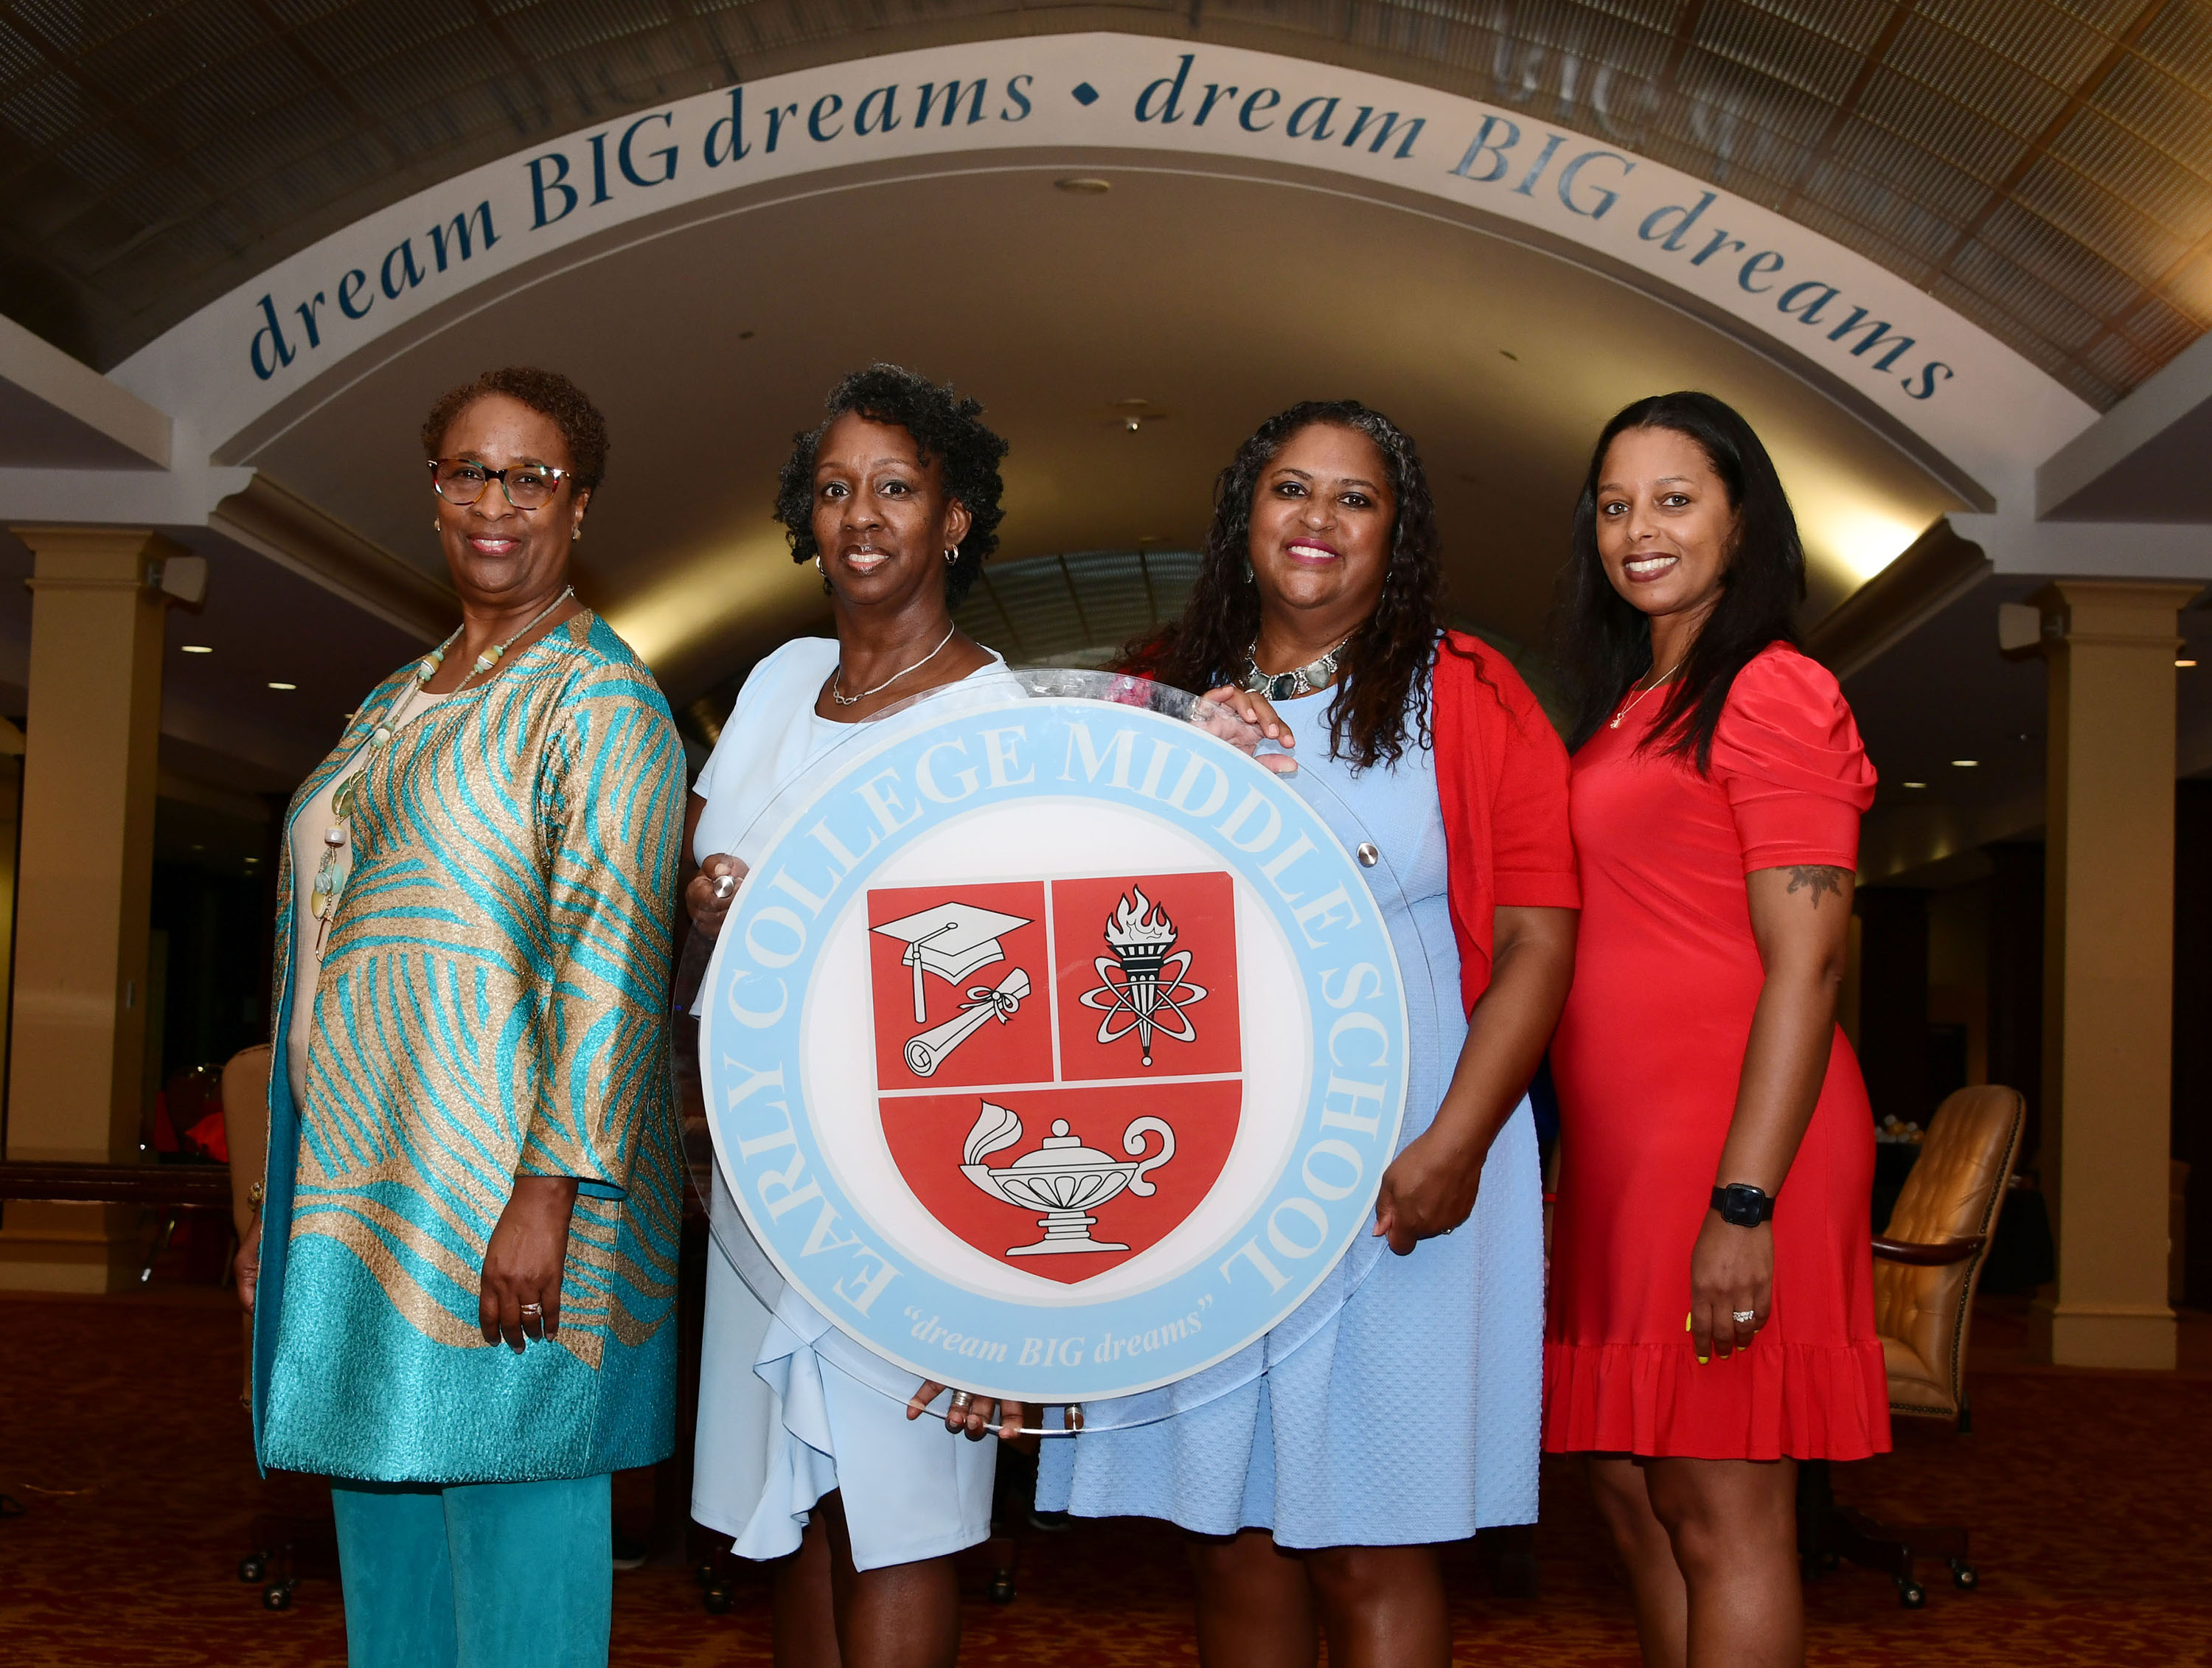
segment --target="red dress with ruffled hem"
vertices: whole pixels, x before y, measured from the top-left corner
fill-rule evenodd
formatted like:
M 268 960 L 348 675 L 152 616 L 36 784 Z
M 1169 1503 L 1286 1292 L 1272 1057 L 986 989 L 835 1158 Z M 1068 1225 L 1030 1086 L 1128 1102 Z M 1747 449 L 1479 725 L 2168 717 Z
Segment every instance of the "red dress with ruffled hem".
M 1764 973 L 1749 921 L 1746 875 L 1796 863 L 1856 867 L 1858 817 L 1873 799 L 1875 776 L 1835 679 L 1796 650 L 1778 643 L 1753 659 L 1734 682 L 1705 776 L 1680 758 L 1638 749 L 1666 697 L 1656 695 L 1586 743 L 1573 759 L 1571 813 L 1583 892 L 1576 977 L 1551 1053 L 1563 1129 L 1545 1361 L 1545 1448 L 1713 1458 L 1857 1458 L 1889 1448 L 1887 1374 L 1874 1320 L 1869 1212 L 1874 1152 L 1871 1111 L 1854 1054 L 1838 1030 L 1814 1116 L 1780 1193 L 1773 1223 L 1776 1263 L 1770 1321 L 1752 1348 L 1700 1367 L 1686 1330 L 1692 1247 L 1708 1209 Z

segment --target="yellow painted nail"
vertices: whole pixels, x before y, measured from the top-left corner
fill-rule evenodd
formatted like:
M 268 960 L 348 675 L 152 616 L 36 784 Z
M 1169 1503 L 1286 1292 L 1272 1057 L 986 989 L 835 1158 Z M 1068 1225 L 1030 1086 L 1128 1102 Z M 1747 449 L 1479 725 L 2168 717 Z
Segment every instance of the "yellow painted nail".
M 1692 1317 L 1691 1313 L 1686 1312 L 1685 1325 L 1686 1332 L 1691 1331 L 1692 1328 Z
M 1698 1365 L 1709 1364 L 1709 1358 L 1704 1355 L 1700 1355 L 1696 1358 Z

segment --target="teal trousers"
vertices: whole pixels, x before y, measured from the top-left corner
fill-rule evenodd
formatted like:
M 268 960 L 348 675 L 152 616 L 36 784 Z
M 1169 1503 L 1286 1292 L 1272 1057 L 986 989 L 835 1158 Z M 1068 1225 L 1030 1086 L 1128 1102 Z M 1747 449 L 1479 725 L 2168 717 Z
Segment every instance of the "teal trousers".
M 339 1483 L 332 1488 L 350 1668 L 604 1668 L 608 1660 L 612 1581 L 610 1475 L 577 1480 L 461 1485 Z

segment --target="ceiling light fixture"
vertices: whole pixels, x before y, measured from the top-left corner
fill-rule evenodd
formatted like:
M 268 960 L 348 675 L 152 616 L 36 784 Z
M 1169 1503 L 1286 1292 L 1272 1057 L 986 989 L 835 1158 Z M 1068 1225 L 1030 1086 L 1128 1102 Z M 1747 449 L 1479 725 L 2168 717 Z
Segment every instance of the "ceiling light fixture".
M 1903 788 L 1909 789 L 1924 789 L 1928 785 L 1925 782 L 1918 781 L 1905 781 L 1899 785 Z
M 2179 657 L 2175 660 L 2174 664 L 2176 667 L 2185 669 L 2196 667 L 2199 662 L 2194 658 Z
M 266 685 L 270 690 L 289 691 L 296 690 L 297 686 L 295 683 L 284 681 L 271 680 Z
M 1111 184 L 1108 180 L 1094 177 L 1068 177 L 1054 181 L 1056 189 L 1073 194 L 1101 195 L 1111 192 Z
M 208 654 L 213 652 L 211 646 L 194 644 L 181 645 L 181 652 L 190 654 Z
M 1956 758 L 1949 762 L 1955 768 L 1977 768 L 1981 761 L 1971 758 Z

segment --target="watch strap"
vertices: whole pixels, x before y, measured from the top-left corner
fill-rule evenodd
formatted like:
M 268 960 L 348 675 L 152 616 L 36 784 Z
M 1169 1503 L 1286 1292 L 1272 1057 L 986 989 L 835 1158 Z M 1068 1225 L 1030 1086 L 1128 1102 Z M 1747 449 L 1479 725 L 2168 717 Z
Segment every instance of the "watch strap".
M 1713 1188 L 1710 1205 L 1732 1225 L 1750 1227 L 1771 1221 L 1776 1203 L 1774 1197 L 1756 1186 L 1746 1184 L 1734 1184 Z

